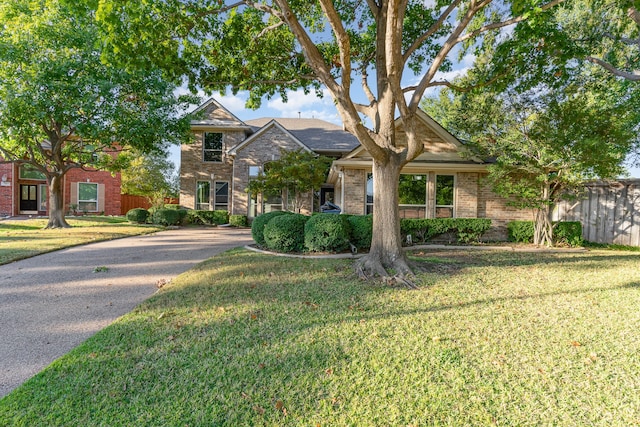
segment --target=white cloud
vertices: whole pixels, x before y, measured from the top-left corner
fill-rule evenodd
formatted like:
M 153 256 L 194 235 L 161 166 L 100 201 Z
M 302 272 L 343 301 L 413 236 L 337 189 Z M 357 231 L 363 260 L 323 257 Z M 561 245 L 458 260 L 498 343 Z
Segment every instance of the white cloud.
M 328 91 L 324 88 L 322 98 L 317 96 L 314 90 L 306 95 L 302 89 L 288 92 L 288 99 L 286 104 L 281 97 L 277 96 L 267 102 L 266 106 L 274 116 L 294 118 L 298 117 L 307 118 L 315 118 L 320 119 L 338 124 L 342 124 L 335 107 L 333 100 Z

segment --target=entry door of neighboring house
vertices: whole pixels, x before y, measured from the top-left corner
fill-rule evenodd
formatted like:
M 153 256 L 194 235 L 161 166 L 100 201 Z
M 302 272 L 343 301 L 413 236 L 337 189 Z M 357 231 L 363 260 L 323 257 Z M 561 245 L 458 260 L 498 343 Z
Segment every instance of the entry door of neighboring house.
M 20 211 L 38 211 L 38 205 L 37 190 L 38 186 L 33 184 L 20 184 Z

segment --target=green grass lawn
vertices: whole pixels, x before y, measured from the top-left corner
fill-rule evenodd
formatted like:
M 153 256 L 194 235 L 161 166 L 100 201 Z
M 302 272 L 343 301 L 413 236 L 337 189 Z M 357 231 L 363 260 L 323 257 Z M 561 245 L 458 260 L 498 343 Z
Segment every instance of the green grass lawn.
M 443 251 L 412 254 L 424 271 L 417 276 L 421 290 L 413 291 L 355 280 L 350 261 L 290 259 L 259 254 L 240 249 L 223 254 L 180 276 L 141 306 L 101 332 L 0 401 L 0 425 L 17 426 L 459 426 L 640 426 L 640 257 L 629 252 L 537 253 Z
M 35 255 L 76 245 L 154 232 L 162 228 L 158 227 L 135 225 L 128 223 L 124 217 L 89 217 L 67 218 L 67 222 L 73 227 L 66 229 L 44 229 L 47 223 L 47 219 L 11 220 L 0 221 L 0 265 L 17 260 L 27 258 Z

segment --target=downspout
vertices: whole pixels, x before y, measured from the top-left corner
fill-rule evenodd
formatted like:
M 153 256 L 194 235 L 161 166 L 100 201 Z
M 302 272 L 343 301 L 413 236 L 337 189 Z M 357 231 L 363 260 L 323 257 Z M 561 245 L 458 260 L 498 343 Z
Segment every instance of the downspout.
M 344 202 L 345 198 L 345 186 L 344 173 L 345 172 L 341 171 L 339 173 L 339 177 L 341 181 L 341 201 L 340 205 L 341 209 L 341 214 L 344 214 L 345 210 Z

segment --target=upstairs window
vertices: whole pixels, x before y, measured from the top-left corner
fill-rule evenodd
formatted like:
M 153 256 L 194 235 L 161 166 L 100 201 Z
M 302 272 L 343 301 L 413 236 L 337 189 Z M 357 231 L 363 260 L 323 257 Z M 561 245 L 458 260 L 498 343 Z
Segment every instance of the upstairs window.
M 39 170 L 34 166 L 28 164 L 20 165 L 19 171 L 19 175 L 20 179 L 42 180 L 46 180 L 44 173 Z
M 223 146 L 223 134 L 219 133 L 205 132 L 203 140 L 203 162 L 222 162 Z

